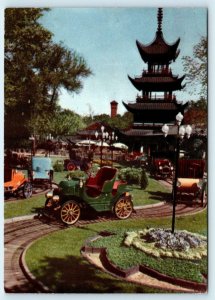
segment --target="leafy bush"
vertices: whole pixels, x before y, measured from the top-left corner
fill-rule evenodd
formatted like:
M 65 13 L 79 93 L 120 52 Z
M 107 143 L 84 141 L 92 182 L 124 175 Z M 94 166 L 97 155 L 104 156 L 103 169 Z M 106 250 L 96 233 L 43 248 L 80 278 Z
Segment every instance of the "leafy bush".
M 112 166 L 112 161 L 108 160 L 104 160 L 103 158 L 102 162 L 102 166 Z M 95 159 L 94 158 L 93 163 L 98 164 L 100 165 L 101 161 L 100 159 Z
M 142 168 L 141 175 L 140 183 L 141 189 L 146 189 L 147 185 L 148 187 L 149 182 L 148 181 L 148 177 L 147 176 L 144 168 Z
M 148 179 L 144 169 L 143 168 L 139 168 L 127 167 L 129 168 L 124 168 L 120 170 L 119 169 L 118 175 L 119 179 L 126 181 L 127 181 L 128 184 L 136 184 L 140 185 L 142 189 L 145 189 L 147 187 L 148 183 Z
M 88 174 L 90 174 L 90 176 L 95 176 L 100 168 L 99 164 L 92 164 L 91 168 L 89 169 Z
M 86 177 L 86 173 L 83 171 L 79 170 L 76 170 L 68 172 L 67 176 L 66 177 L 67 179 L 71 178 L 69 179 L 76 178 L 81 178 Z
M 140 184 L 141 173 L 141 169 L 139 168 L 133 168 L 127 167 L 129 168 L 124 168 L 119 171 L 118 175 L 119 179 L 126 181 L 127 181 L 128 184 Z
M 60 160 L 58 160 L 54 163 L 53 168 L 55 172 L 63 172 L 64 170 L 64 165 L 62 161 Z

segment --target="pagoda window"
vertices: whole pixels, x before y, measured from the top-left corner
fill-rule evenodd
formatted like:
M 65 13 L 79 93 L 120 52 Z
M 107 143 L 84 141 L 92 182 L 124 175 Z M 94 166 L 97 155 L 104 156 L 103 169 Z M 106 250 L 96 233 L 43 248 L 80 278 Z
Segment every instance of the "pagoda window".
M 169 91 L 168 100 L 172 100 L 172 91 Z

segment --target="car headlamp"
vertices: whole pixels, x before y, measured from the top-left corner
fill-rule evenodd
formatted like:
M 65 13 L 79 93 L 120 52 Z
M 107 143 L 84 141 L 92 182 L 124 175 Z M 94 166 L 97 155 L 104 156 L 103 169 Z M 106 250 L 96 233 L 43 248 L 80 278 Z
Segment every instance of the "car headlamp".
M 84 187 L 83 186 L 83 179 L 80 179 L 79 184 L 80 188 Z
M 53 191 L 51 190 L 52 191 L 48 191 L 46 194 L 46 198 L 49 199 L 47 198 L 52 198 L 53 196 Z
M 52 199 L 53 199 L 54 202 L 58 202 L 60 199 L 61 198 L 57 195 L 54 195 Z

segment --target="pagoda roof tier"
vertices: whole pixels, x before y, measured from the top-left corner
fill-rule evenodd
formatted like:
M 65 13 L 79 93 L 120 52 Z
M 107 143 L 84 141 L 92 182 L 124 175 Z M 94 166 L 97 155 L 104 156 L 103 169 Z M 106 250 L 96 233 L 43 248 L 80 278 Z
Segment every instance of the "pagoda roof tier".
M 154 40 L 151 44 L 145 45 L 141 43 L 137 40 L 136 43 L 138 49 L 141 56 L 141 57 L 145 63 L 160 64 L 165 64 L 175 60 L 178 57 L 180 50 L 177 50 L 180 41 L 180 37 L 175 43 L 171 44 L 168 44 L 163 37 L 163 33 L 160 31 L 156 31 L 156 36 Z
M 160 92 L 165 91 L 172 91 L 184 89 L 185 85 L 181 85 L 182 82 L 185 77 L 185 75 L 179 78 L 176 76 L 170 76 L 172 75 L 166 76 L 160 76 L 156 75 L 154 76 L 143 76 L 138 78 L 134 78 L 134 79 L 129 76 L 128 77 L 131 82 L 134 86 L 134 87 L 140 91 L 156 91 Z
M 123 132 L 123 134 L 127 136 L 138 137 L 158 136 L 163 136 L 163 131 L 162 133 L 161 126 L 160 128 L 152 129 L 134 129 L 132 128 L 128 130 Z M 177 135 L 177 125 L 171 125 L 173 126 L 169 126 L 169 130 L 168 135 Z
M 123 104 L 128 111 L 132 113 L 143 111 L 179 111 L 183 110 L 187 107 L 188 103 L 188 102 L 184 104 L 176 102 L 177 101 L 166 101 L 166 102 L 162 100 L 160 101 L 152 100 L 154 101 L 147 101 L 139 103 L 130 103 L 126 104 L 124 101 Z

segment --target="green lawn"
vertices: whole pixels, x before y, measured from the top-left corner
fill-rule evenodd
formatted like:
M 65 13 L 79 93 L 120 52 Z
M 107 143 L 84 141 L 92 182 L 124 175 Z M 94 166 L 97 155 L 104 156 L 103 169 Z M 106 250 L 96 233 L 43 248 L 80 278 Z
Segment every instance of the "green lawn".
M 131 186 L 132 190 L 134 205 L 139 206 L 150 204 L 158 203 L 158 202 L 167 200 L 170 196 L 170 191 L 154 179 L 149 178 L 149 184 L 146 190 L 142 190 L 136 185 Z M 45 202 L 45 198 L 44 194 L 42 195 L 35 195 L 29 199 L 20 199 L 15 201 L 9 202 L 5 202 L 4 209 L 4 215 L 5 219 L 15 217 L 33 214 L 38 212 L 39 209 L 43 207 Z M 67 173 L 66 171 L 62 172 L 54 172 L 54 182 L 57 183 L 64 179 Z
M 80 228 L 73 227 L 53 233 L 36 241 L 27 251 L 26 260 L 28 266 L 31 272 L 41 281 L 55 292 L 79 292 L 108 293 L 119 292 L 123 293 L 127 292 L 144 293 L 157 293 L 162 291 L 124 282 L 105 273 L 97 269 L 87 262 L 81 255 L 80 250 L 87 239 L 96 235 L 101 231 L 107 230 L 108 232 L 119 230 L 142 229 L 148 226 L 153 227 L 171 227 L 171 218 L 161 218 L 159 219 L 141 219 L 135 220 L 129 219 L 122 221 L 117 221 L 98 223 L 87 225 Z M 197 232 L 201 234 L 207 234 L 207 219 L 206 210 L 193 216 L 179 217 L 176 218 L 176 229 L 185 229 L 192 232 Z M 137 259 L 136 256 L 132 257 L 132 255 L 127 256 L 128 253 L 121 249 L 124 260 L 128 263 Z M 116 240 L 111 246 L 113 250 L 117 247 L 121 247 L 120 240 Z M 188 263 L 181 272 L 186 273 L 190 273 L 190 266 Z M 174 264 L 170 263 L 168 269 L 174 269 Z

